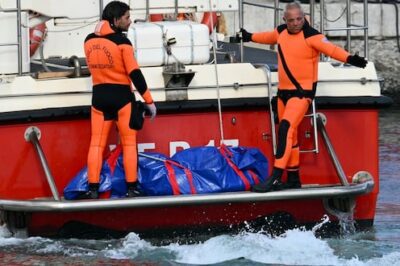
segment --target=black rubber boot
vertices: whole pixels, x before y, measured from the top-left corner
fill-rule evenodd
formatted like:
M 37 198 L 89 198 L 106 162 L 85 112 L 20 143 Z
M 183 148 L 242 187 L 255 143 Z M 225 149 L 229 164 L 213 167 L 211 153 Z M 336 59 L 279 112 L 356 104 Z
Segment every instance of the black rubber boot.
M 251 189 L 251 191 L 261 193 L 273 191 L 281 190 L 283 185 L 281 180 L 282 172 L 283 174 L 283 169 L 276 168 L 274 167 L 272 175 L 265 181 L 261 183 L 254 185 Z
M 98 199 L 99 197 L 98 188 L 99 190 L 99 183 L 89 183 L 89 190 L 85 192 L 81 192 L 83 193 L 76 198 L 78 199 Z
M 299 171 L 298 170 L 296 171 L 288 171 L 287 174 L 287 183 L 284 184 L 284 188 L 286 189 L 290 189 L 301 188 L 301 184 L 299 175 Z
M 138 182 L 127 182 L 127 192 L 126 197 L 137 197 L 142 196 L 142 193 L 139 191 L 138 186 Z

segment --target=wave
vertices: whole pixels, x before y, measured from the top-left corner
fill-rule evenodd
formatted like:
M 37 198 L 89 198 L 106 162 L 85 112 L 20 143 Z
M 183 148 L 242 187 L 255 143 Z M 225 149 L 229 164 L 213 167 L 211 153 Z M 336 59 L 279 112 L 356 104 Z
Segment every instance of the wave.
M 400 264 L 400 254 L 395 247 L 370 254 L 372 250 L 376 249 L 376 241 L 368 239 L 358 239 L 361 235 L 344 239 L 322 239 L 315 236 L 312 230 L 296 229 L 290 230 L 278 237 L 272 237 L 262 232 L 244 232 L 234 235 L 221 235 L 210 238 L 205 241 L 192 244 L 184 244 L 174 243 L 166 245 L 155 245 L 150 242 L 140 238 L 138 234 L 132 233 L 121 239 L 107 240 L 49 239 L 37 237 L 32 237 L 23 239 L 10 237 L 4 229 L 0 226 L 0 253 L 6 254 L 17 253 L 20 260 L 23 255 L 31 260 L 42 259 L 44 254 L 46 258 L 67 264 L 81 262 L 101 263 L 125 261 L 144 263 L 189 264 L 203 265 L 207 264 L 230 265 L 242 265 L 258 263 L 264 264 L 297 265 L 346 265 L 350 266 L 395 265 Z M 13 258 L 9 254 L 7 262 L 11 263 Z M 345 248 L 348 252 L 342 252 Z M 370 247 L 363 249 L 364 246 Z

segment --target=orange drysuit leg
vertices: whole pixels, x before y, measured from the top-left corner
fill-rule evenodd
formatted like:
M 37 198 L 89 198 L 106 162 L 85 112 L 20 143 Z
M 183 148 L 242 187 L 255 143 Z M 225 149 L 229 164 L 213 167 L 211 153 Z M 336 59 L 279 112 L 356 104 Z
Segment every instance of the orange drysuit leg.
M 99 183 L 100 179 L 100 173 L 102 166 L 102 157 L 112 123 L 112 121 L 105 121 L 104 118 L 103 113 L 92 107 L 91 110 L 91 140 L 88 155 L 88 179 L 89 183 Z
M 137 150 L 137 146 L 136 139 L 137 131 L 130 128 L 129 123 L 131 116 L 131 104 L 133 103 L 128 103 L 122 108 L 118 112 L 118 119 L 117 124 L 119 131 L 120 136 L 123 149 L 123 161 L 125 173 L 126 181 L 130 183 L 131 182 L 137 182 L 137 167 L 138 163 Z
M 287 102 L 285 106 L 284 102 L 280 99 L 278 99 L 278 116 L 280 121 L 279 125 L 278 134 L 278 140 L 277 151 L 275 159 L 274 167 L 281 169 L 285 169 L 289 166 L 290 167 L 298 166 L 299 162 L 299 151 L 297 137 L 297 128 L 307 111 L 310 103 L 310 99 L 305 98 L 291 97 Z

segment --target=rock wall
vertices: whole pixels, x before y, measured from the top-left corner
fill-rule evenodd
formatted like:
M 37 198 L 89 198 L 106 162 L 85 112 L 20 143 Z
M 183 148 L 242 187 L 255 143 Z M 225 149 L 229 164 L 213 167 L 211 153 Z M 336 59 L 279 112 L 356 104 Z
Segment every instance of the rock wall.
M 390 96 L 397 102 L 395 103 L 400 103 L 400 52 L 397 43 L 396 39 L 391 38 L 389 39 L 369 39 L 369 60 L 374 62 L 378 75 L 378 76 L 384 80 L 382 84 L 382 93 Z M 356 51 L 358 47 L 362 47 L 362 42 L 357 40 L 352 42 L 352 50 Z M 344 42 L 337 41 L 340 43 L 344 46 Z

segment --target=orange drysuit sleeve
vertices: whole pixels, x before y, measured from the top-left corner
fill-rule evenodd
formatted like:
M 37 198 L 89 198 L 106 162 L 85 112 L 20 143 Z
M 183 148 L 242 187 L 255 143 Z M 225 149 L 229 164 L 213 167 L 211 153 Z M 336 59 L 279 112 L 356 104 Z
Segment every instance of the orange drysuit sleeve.
M 252 36 L 252 41 L 257 43 L 266 44 L 276 44 L 278 40 L 279 33 L 278 33 L 277 29 L 272 30 L 274 31 L 265 32 L 253 33 Z
M 139 93 L 140 93 L 147 104 L 153 103 L 153 100 L 151 94 L 148 89 L 147 84 L 142 73 L 136 60 L 134 56 L 133 57 L 134 54 L 133 45 L 123 44 L 119 46 L 122 51 L 122 56 L 127 73 L 130 77 L 135 87 Z
M 324 35 L 320 34 L 319 34 L 317 35 L 316 35 L 306 39 L 306 42 L 312 47 L 322 53 L 337 60 L 342 62 L 346 62 L 347 58 L 350 54 L 346 51 L 338 46 L 335 45 L 330 42 Z
M 135 54 L 134 53 L 133 46 L 126 44 L 122 44 L 121 43 L 120 48 L 122 52 L 122 56 L 127 74 L 129 75 L 133 70 L 138 69 L 139 69 L 139 66 L 134 56 L 131 56 Z

